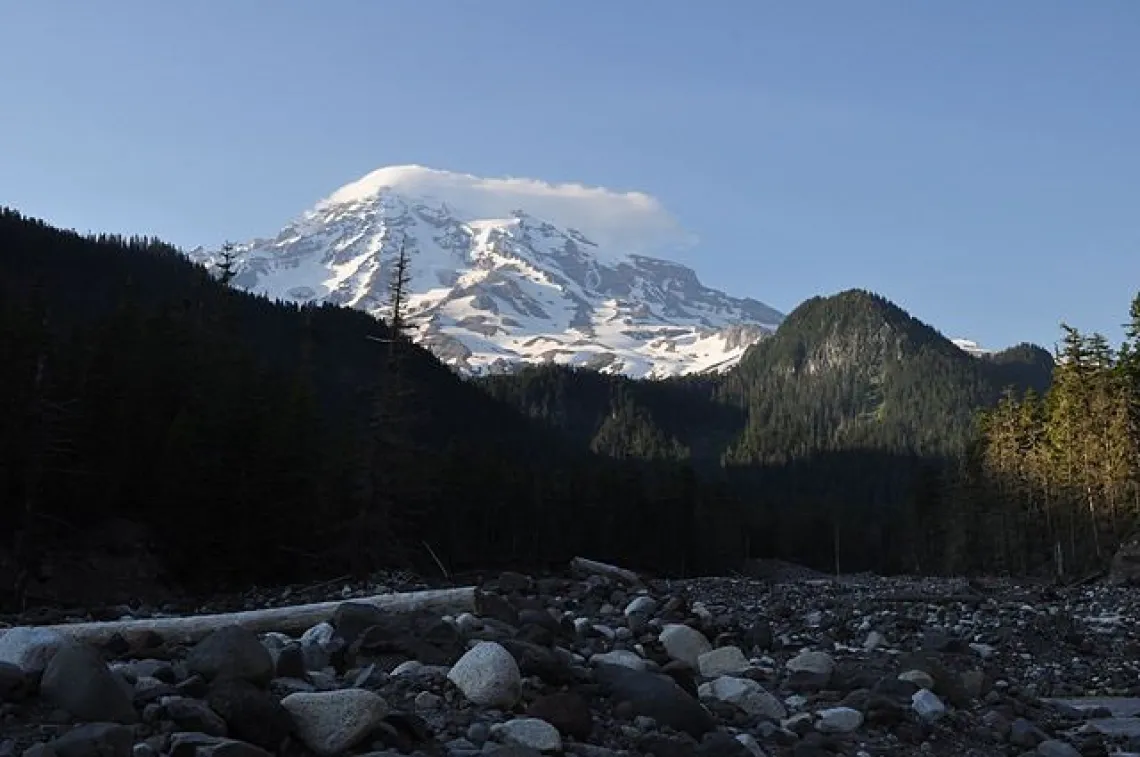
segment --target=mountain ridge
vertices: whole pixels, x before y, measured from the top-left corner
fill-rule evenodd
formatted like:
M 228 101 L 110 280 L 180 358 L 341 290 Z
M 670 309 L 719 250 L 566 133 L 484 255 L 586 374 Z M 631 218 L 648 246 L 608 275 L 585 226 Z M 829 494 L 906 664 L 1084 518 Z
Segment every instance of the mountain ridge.
M 571 191 L 545 185 L 547 194 L 561 190 L 580 205 L 584 195 L 592 204 L 585 210 L 569 202 L 568 219 L 588 220 L 595 205 L 610 213 L 592 230 L 557 224 L 516 205 L 527 198 L 486 187 L 528 180 L 491 180 L 416 166 L 381 168 L 331 193 L 272 237 L 235 245 L 239 260 L 233 283 L 242 288 L 292 302 L 332 302 L 384 316 L 391 267 L 401 245 L 408 252 L 412 269 L 408 316 L 415 338 L 451 367 L 465 374 L 505 373 L 524 363 L 557 363 L 648 379 L 726 370 L 782 320 L 782 313 L 753 298 L 732 296 L 702 284 L 694 269 L 647 253 L 663 243 L 667 230 L 647 208 L 647 195 L 605 195 L 606 190 L 578 187 Z M 188 253 L 197 262 L 216 262 L 219 253 L 199 248 Z M 539 192 L 533 204 L 558 209 Z M 628 215 L 630 230 L 621 229 L 623 213 Z
M 772 424 L 788 426 L 801 452 L 863 446 L 924 455 L 958 454 L 974 430 L 974 412 L 995 405 L 1008 386 L 1021 393 L 1029 389 L 1044 391 L 1051 381 L 1053 360 L 1043 348 L 1024 344 L 992 354 L 974 355 L 882 295 L 853 288 L 827 297 L 812 297 L 791 312 L 773 336 L 753 346 L 724 381 L 723 392 L 750 406 L 749 422 L 730 457 L 737 460 L 780 459 L 795 452 L 768 431 Z
M 491 393 L 573 436 L 579 444 L 605 447 L 599 436 L 604 425 L 622 416 L 646 439 L 660 433 L 677 444 L 659 447 L 655 455 L 689 457 L 705 465 L 771 462 L 855 446 L 909 454 L 937 456 L 958 451 L 972 429 L 974 411 L 994 405 L 1006 387 L 1043 392 L 1049 385 L 1053 363 L 1048 351 L 1033 345 L 1021 345 L 992 354 L 974 355 L 963 351 L 951 340 L 883 296 L 855 289 L 809 299 L 791 312 L 773 334 L 751 347 L 738 364 L 721 375 L 677 377 L 660 382 L 638 382 L 618 377 L 600 378 L 565 374 L 561 368 L 531 368 L 515 376 L 489 377 L 482 381 Z

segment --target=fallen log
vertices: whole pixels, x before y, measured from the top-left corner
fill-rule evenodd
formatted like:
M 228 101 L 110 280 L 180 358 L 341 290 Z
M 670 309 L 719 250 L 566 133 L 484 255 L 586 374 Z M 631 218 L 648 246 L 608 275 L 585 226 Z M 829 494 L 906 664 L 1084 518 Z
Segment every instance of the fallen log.
M 133 648 L 149 646 L 145 640 L 155 634 L 168 643 L 187 644 L 197 642 L 219 628 L 236 624 L 256 633 L 278 632 L 296 634 L 330 618 L 338 606 L 346 602 L 369 604 L 387 612 L 399 614 L 426 612 L 442 614 L 456 614 L 464 612 L 478 612 L 478 590 L 474 587 L 457 588 L 386 594 L 294 606 L 215 614 L 176 617 L 142 618 L 117 621 L 72 623 L 41 626 L 83 643 L 103 645 L 118 635 Z M 13 629 L 0 629 L 0 638 Z
M 572 570 L 584 573 L 599 575 L 625 582 L 634 585 L 639 585 L 642 581 L 636 572 L 616 566 L 580 557 L 574 557 L 569 564 Z

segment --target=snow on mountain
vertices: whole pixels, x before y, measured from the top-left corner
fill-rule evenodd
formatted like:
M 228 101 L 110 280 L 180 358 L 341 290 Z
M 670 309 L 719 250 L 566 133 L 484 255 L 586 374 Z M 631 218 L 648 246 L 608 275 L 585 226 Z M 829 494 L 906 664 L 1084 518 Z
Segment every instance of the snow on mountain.
M 951 340 L 957 347 L 970 354 L 975 356 L 979 356 L 989 354 L 993 352 L 993 350 L 981 347 L 977 342 L 969 339 L 961 338 L 956 338 Z
M 726 370 L 737 362 L 749 345 L 771 332 L 784 316 L 754 299 L 736 298 L 701 284 L 693 270 L 651 254 L 691 242 L 653 197 L 574 185 L 553 185 L 526 179 L 489 179 L 414 166 L 396 166 L 378 170 L 336 191 L 288 225 L 276 236 L 235 246 L 240 257 L 234 285 L 275 298 L 294 302 L 327 301 L 386 316 L 391 270 L 401 244 L 410 256 L 409 318 L 416 340 L 463 374 L 508 371 L 522 363 L 556 362 L 642 378 Z M 215 261 L 219 252 L 196 249 L 189 256 L 202 262 Z

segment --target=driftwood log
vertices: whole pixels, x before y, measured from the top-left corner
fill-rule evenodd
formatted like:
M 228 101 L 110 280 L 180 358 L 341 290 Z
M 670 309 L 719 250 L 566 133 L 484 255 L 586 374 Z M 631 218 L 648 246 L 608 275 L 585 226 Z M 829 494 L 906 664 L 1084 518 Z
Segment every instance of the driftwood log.
M 168 643 L 188 644 L 198 641 L 221 627 L 237 625 L 256 633 L 279 632 L 296 634 L 330 618 L 338 606 L 347 602 L 369 604 L 387 612 L 399 614 L 421 612 L 452 614 L 478 611 L 478 590 L 474 587 L 457 588 L 386 594 L 311 604 L 216 614 L 177 617 L 145 618 L 117 621 L 77 623 L 42 626 L 80 642 L 103 646 L 118 635 L 133 648 L 149 646 L 145 640 L 155 634 Z M 0 629 L 0 637 L 13 629 Z
M 636 572 L 624 568 L 580 557 L 574 557 L 570 563 L 571 569 L 577 572 L 603 576 L 633 585 L 639 585 L 642 581 Z

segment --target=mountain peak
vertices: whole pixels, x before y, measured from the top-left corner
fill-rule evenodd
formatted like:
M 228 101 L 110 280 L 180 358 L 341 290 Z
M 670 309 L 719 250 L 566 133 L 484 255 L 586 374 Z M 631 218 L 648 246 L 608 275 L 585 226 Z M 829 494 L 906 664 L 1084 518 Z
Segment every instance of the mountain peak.
M 931 326 L 917 319 L 895 303 L 878 294 L 863 289 L 850 289 L 828 296 L 813 297 L 795 308 L 781 324 L 773 337 L 751 351 L 741 365 L 753 372 L 759 366 L 779 366 L 780 370 L 812 373 L 851 366 L 861 370 L 878 371 L 883 363 L 902 360 L 924 351 L 939 353 L 951 358 L 970 359 L 964 351 Z
M 862 447 L 875 438 L 889 438 L 907 453 L 961 450 L 974 428 L 974 408 L 995 404 L 1007 385 L 1019 392 L 1048 386 L 1053 368 L 1047 354 L 1029 345 L 994 355 L 973 356 L 939 332 L 884 297 L 862 290 L 849 290 L 832 296 L 813 298 L 791 312 L 773 335 L 755 345 L 727 378 L 728 396 L 757 399 L 736 455 L 738 459 L 787 459 L 786 439 L 768 433 L 773 426 L 795 430 L 795 439 L 813 439 L 800 449 L 833 449 L 838 446 Z M 953 439 L 951 447 L 940 446 Z
M 410 256 L 409 316 L 418 340 L 455 369 L 468 373 L 500 372 L 522 363 L 554 363 L 580 366 L 638 377 L 657 377 L 725 369 L 736 363 L 746 348 L 775 328 L 784 316 L 763 303 L 747 298 L 736 298 L 702 284 L 693 270 L 657 254 L 688 239 L 656 199 L 642 193 L 516 178 L 489 179 L 414 165 L 381 168 L 333 192 L 271 239 L 260 239 L 237 247 L 241 261 L 233 284 L 268 296 L 296 302 L 332 302 L 384 316 L 392 264 L 401 245 Z M 191 256 L 206 262 L 217 254 L 196 250 Z
M 789 314 L 785 323 L 787 328 L 806 329 L 816 331 L 827 329 L 849 330 L 855 328 L 878 329 L 882 324 L 905 330 L 918 322 L 899 306 L 881 295 L 862 289 L 849 289 L 827 296 L 817 296 L 804 301 Z
M 319 202 L 311 213 L 338 207 L 344 210 L 366 206 L 395 197 L 444 209 L 457 220 L 463 222 L 521 217 L 540 219 L 567 231 L 575 231 L 607 250 L 620 251 L 622 255 L 635 254 L 664 256 L 693 244 L 695 239 L 684 230 L 656 198 L 642 192 L 617 190 L 571 182 L 556 183 L 521 177 L 482 177 L 472 174 L 410 164 L 381 167 L 341 187 Z
M 480 181 L 478 177 L 431 168 L 416 164 L 407 164 L 381 167 L 352 182 L 341 187 L 321 202 L 321 205 L 340 204 L 348 204 L 373 200 L 386 191 L 392 191 L 403 194 L 416 195 L 426 191 L 430 193 L 433 188 L 466 184 Z

